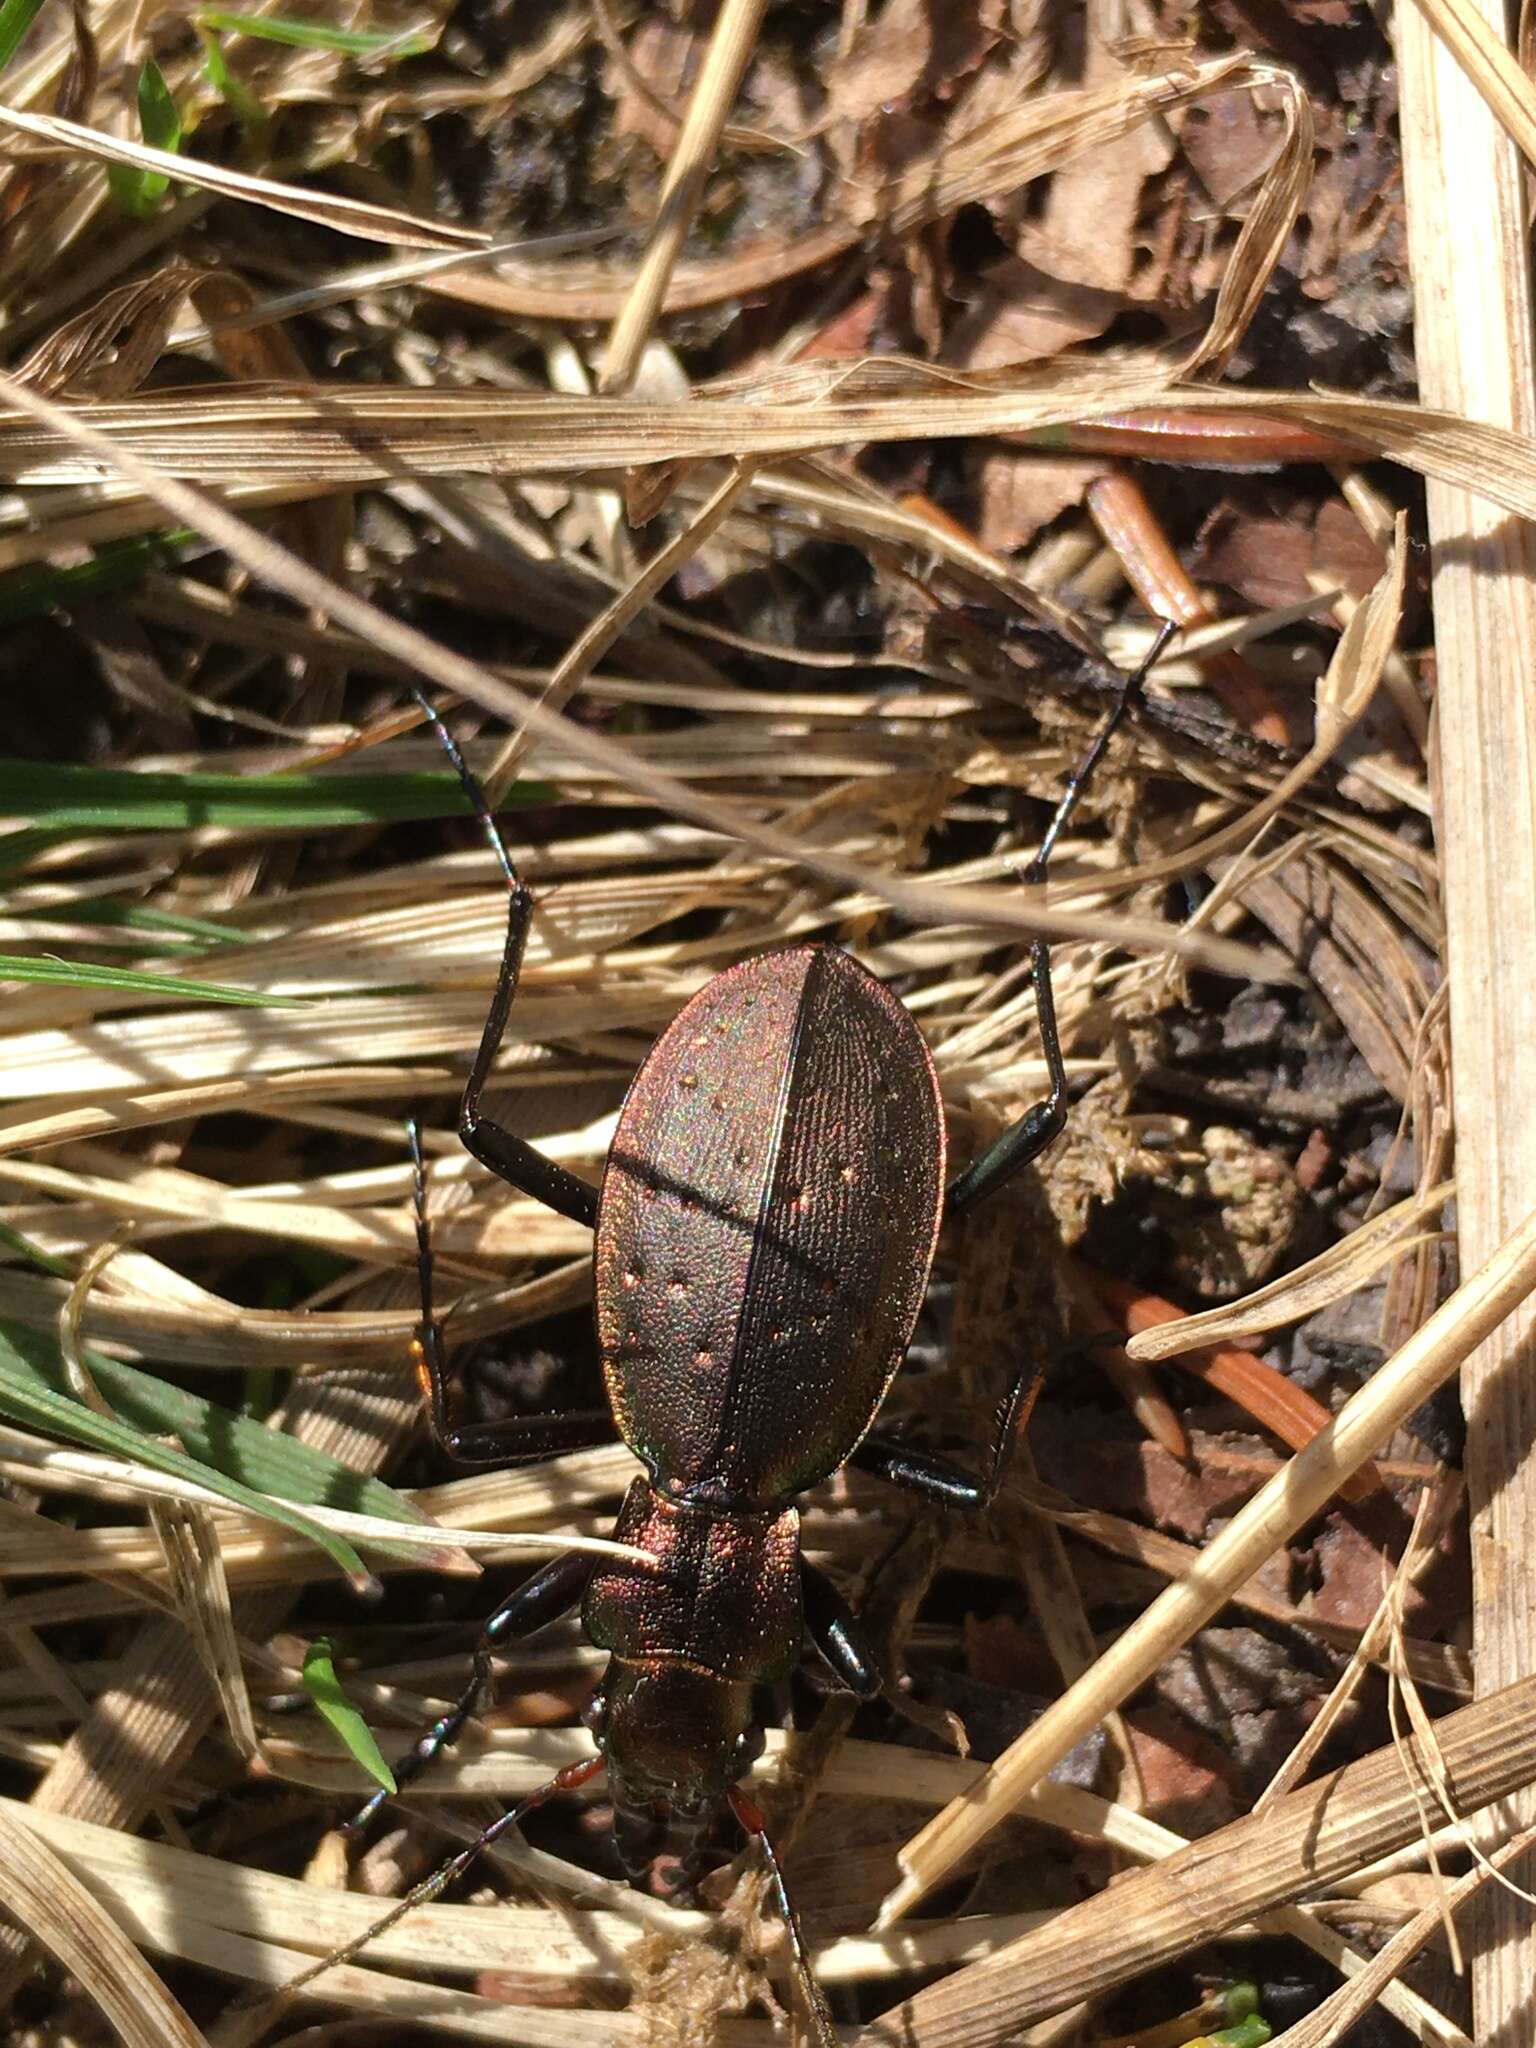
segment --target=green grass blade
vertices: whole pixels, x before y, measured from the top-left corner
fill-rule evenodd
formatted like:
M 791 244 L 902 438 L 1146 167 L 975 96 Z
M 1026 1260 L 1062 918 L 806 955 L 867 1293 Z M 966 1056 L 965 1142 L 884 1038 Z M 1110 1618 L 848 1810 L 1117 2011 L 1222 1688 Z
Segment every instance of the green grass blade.
M 303 1007 L 313 999 L 305 997 L 268 995 L 262 992 L 219 984 L 201 982 L 145 971 L 46 958 L 0 954 L 0 979 L 168 997 L 180 1001 L 203 1002 L 262 1008 Z
M 76 1277 L 74 1269 L 68 1261 L 48 1252 L 11 1225 L 0 1223 L 0 1245 L 19 1253 L 40 1270 L 53 1276 L 72 1280 Z
M 173 153 L 179 152 L 183 133 L 179 112 L 162 72 L 152 58 L 146 60 L 140 72 L 137 97 L 142 140 L 149 145 Z M 129 212 L 142 217 L 152 213 L 171 183 L 166 173 L 120 164 L 108 165 L 109 188 L 115 200 Z
M 346 31 L 280 16 L 256 16 L 234 11 L 206 9 L 196 15 L 196 26 L 222 33 L 237 33 L 294 47 L 330 50 L 340 54 L 369 57 L 383 53 L 395 59 L 425 54 L 434 47 L 435 37 L 419 32 Z
M 87 1350 L 86 1363 L 99 1390 L 125 1422 L 150 1435 L 173 1435 L 192 1457 L 258 1493 L 275 1495 L 298 1505 L 320 1505 L 419 1526 L 425 1520 L 417 1509 L 383 1482 L 360 1473 L 298 1439 L 129 1364 Z M 56 1343 L 49 1337 L 0 1324 L 45 1382 L 64 1394 L 66 1385 Z
M 8 65 L 40 10 L 43 0 L 4 0 L 0 7 L 0 70 Z
M 397 1790 L 395 1777 L 384 1760 L 369 1726 L 357 1708 L 348 1700 L 335 1669 L 331 1645 L 326 1638 L 318 1638 L 306 1651 L 302 1667 L 302 1683 L 319 1715 L 339 1737 L 349 1754 L 374 1780 L 392 1794 Z
M 135 584 L 154 568 L 171 565 L 191 554 L 206 552 L 206 545 L 191 529 L 180 528 L 106 547 L 89 560 L 66 567 L 46 565 L 21 569 L 0 578 L 0 626 L 14 625 Z M 0 4 L 0 28 L 3 24 L 3 8 Z
M 204 53 L 205 67 L 209 80 L 244 127 L 250 132 L 261 133 L 270 122 L 268 112 L 254 92 L 230 70 L 219 35 L 197 20 L 194 24 Z
M 31 831 L 168 831 L 206 826 L 233 829 L 316 829 L 455 816 L 465 812 L 463 793 L 452 770 L 404 774 L 328 772 L 249 776 L 212 772 L 146 772 L 0 758 L 0 816 L 27 820 Z M 512 805 L 550 802 L 555 794 L 548 785 L 526 781 L 515 786 L 504 801 Z
M 14 919 L 41 922 L 74 922 L 153 935 L 166 934 L 211 945 L 238 945 L 259 943 L 250 933 L 234 925 L 182 915 L 138 903 L 126 903 L 117 898 L 106 896 L 75 899 L 51 905 L 15 907 L 9 913 Z M 185 946 L 161 950 L 190 951 Z
M 175 1435 L 181 1444 L 188 1444 L 189 1431 L 168 1418 L 178 1412 L 184 1424 L 194 1419 L 183 1403 L 201 1407 L 201 1431 L 191 1428 L 191 1438 L 211 1448 L 222 1441 L 226 1454 L 237 1430 L 252 1431 L 303 1453 L 306 1447 L 139 1373 L 137 1399 L 120 1401 L 125 1413 L 140 1412 L 129 1421 L 96 1413 L 64 1391 L 63 1367 L 55 1342 L 13 1324 L 0 1322 L 0 1413 L 26 1428 L 145 1465 L 172 1477 L 197 1483 L 248 1512 L 285 1527 L 317 1545 L 354 1581 L 366 1584 L 369 1575 L 351 1544 L 286 1504 L 194 1454 L 170 1447 L 149 1430 Z M 129 1368 L 93 1354 L 86 1361 L 102 1393 L 116 1409 Z M 255 1447 L 246 1440 L 239 1446 L 247 1464 Z M 391 1517 L 402 1520 L 400 1502 Z

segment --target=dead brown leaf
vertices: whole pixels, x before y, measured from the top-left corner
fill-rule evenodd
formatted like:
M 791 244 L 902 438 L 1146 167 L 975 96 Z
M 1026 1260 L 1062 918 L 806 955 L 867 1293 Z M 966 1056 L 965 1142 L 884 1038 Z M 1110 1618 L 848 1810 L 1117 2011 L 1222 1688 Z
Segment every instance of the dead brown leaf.
M 1079 504 L 1088 485 L 1104 469 L 1104 458 L 1034 456 L 1006 448 L 989 449 L 981 460 L 979 478 L 978 537 L 990 550 L 1005 552 L 1025 546 L 1038 532 L 1070 507 Z
M 947 360 L 959 367 L 982 370 L 1046 359 L 1082 341 L 1100 335 L 1122 309 L 1123 295 L 1069 279 L 1017 257 L 1007 258 L 982 274 L 971 309 L 953 328 L 946 351 Z

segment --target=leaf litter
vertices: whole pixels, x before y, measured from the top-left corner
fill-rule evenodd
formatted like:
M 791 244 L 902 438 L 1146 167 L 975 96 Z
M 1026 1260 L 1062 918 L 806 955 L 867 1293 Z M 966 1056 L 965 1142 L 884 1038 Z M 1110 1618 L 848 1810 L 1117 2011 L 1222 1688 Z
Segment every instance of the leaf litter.
M 595 1173 L 629 1072 L 682 1000 L 731 959 L 807 935 L 850 943 L 910 1006 L 932 1044 L 960 1157 L 981 1148 L 1045 1083 L 1025 965 L 1030 931 L 1049 930 L 1077 1115 L 1010 1227 L 947 1251 L 892 1422 L 964 1446 L 1019 1343 L 1051 1369 L 1030 1444 L 992 1521 L 906 1531 L 897 1504 L 844 1475 L 807 1501 L 806 1544 L 883 1623 L 894 1685 L 855 1721 L 797 1692 L 760 1768 L 838 2020 L 932 2047 L 1000 2039 L 964 1968 L 1000 1954 L 1008 2019 L 1073 2000 L 1087 2042 L 1214 2010 L 1201 1989 L 1252 1974 L 1270 2024 L 1322 2042 L 1330 2015 L 1462 2041 L 1462 1990 L 1406 1956 L 1433 1936 L 1422 1911 L 1353 1946 L 1309 1892 L 1305 1824 L 1264 1827 L 1275 1772 L 1347 1765 L 1334 1889 L 1370 1884 L 1367 1821 L 1399 1857 L 1426 1853 L 1393 1733 L 1395 1671 L 1439 1807 L 1473 1739 L 1435 1757 L 1418 1687 L 1468 1693 L 1454 1414 L 1431 1405 L 1371 1444 L 1378 1485 L 1255 1539 L 1244 1505 L 1454 1286 L 1439 904 L 1426 750 L 1434 655 L 1416 555 L 1421 475 L 1536 513 L 1525 440 L 1414 404 L 1390 50 L 1355 0 L 1189 25 L 1169 12 L 988 0 L 740 9 L 739 87 L 708 102 L 708 11 L 365 5 L 319 36 L 303 13 L 147 19 L 112 1 L 30 11 L 0 78 L 9 232 L 0 264 L 0 607 L 12 586 L 4 940 L 17 966 L 0 1047 L 4 1315 L 21 1357 L 64 1336 L 163 1393 L 129 1416 L 162 1475 L 9 1431 L 2 1460 L 7 1831 L 103 1899 L 179 2005 L 155 2038 L 283 2039 L 282 1983 L 374 1915 L 322 1847 L 366 1780 L 297 1703 L 314 1645 L 392 1757 L 461 1685 L 463 1654 L 522 1547 L 601 1539 L 632 1464 L 618 1449 L 446 1484 L 422 1446 L 407 1356 L 415 1281 L 402 1115 L 423 1117 L 440 1274 L 475 1413 L 595 1404 L 584 1235 L 471 1171 L 452 1127 L 499 951 L 505 898 L 401 687 L 409 674 L 443 687 L 541 901 L 497 1088 L 561 1163 Z M 783 2034 L 749 1888 L 720 1923 L 616 1886 L 591 1815 L 570 1811 L 499 1863 L 512 1904 L 432 1906 L 321 1987 L 360 2038 L 766 2042 Z M 1047 1707 L 1092 1698 L 1064 1774 L 1019 1786 L 911 1923 L 865 1933 L 927 1832 Z M 1015 881 L 1112 678 L 1150 639 L 1149 608 L 1187 624 L 1061 853 L 1047 902 Z M 440 1834 L 585 1752 L 580 1731 L 508 1725 L 508 1701 L 403 1806 Z M 64 1965 L 39 1977 L 19 1939 L 0 1958 L 12 2016 L 49 2037 L 113 1997 L 37 1903 L 26 1926 Z M 1239 1556 L 1218 1596 L 1104 1686 L 1104 1654 L 1154 1599 Z M 1525 1701 L 1478 1723 L 1462 1806 L 1536 1777 Z M 651 232 L 665 162 L 682 132 L 706 139 L 674 261 Z M 579 1698 L 596 1668 L 568 1628 L 502 1662 L 509 1689 L 551 1659 Z M 381 1606 L 359 1607 L 285 1499 L 386 1582 Z M 1106 1951 L 1089 1901 L 1126 1858 L 1152 1864 Z M 1208 1913 L 1154 1868 L 1209 1832 Z M 175 1473 L 197 1460 L 276 1505 L 261 1521 Z M 1214 1343 L 1235 1366 L 1197 1382 L 1134 1362 Z M 1444 1379 L 1456 1332 L 1415 1376 L 1377 1376 L 1380 1402 Z M 1394 1573 L 1440 1591 L 1364 1608 L 1355 1583 Z M 354 1472 L 372 1516 L 337 1509 L 322 1472 Z M 165 1709 L 146 1723 L 135 1692 L 175 1657 Z M 290 1433 L 305 1479 L 256 1453 Z M 39 1690 L 35 1645 L 68 1679 Z

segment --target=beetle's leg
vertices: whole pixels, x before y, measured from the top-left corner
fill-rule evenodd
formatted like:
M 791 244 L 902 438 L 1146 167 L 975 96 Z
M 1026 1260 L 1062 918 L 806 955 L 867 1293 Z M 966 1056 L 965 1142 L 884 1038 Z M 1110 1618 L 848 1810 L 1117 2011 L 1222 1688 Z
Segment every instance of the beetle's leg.
M 946 1214 L 959 1215 L 1007 1183 L 1048 1147 L 1066 1124 L 1067 1077 L 1059 1038 L 1051 980 L 1049 946 L 1038 937 L 1030 949 L 1042 1045 L 1049 1078 L 1049 1092 L 952 1181 L 946 1196 Z M 1021 878 L 1029 885 L 1044 884 L 1055 845 L 1120 724 L 1141 697 L 1147 675 L 1178 628 L 1170 621 L 1160 629 L 1143 661 L 1125 678 L 1124 685 L 1080 763 L 1070 775 L 1038 849 Z
M 1030 948 L 1041 1039 L 1050 1082 L 1049 1096 L 1032 1106 L 978 1158 L 951 1182 L 946 1198 L 946 1215 L 958 1216 L 997 1191 L 1046 1150 L 1063 1129 L 1066 1121 L 1067 1077 L 1057 1029 L 1049 963 L 1049 949 L 1044 939 L 1035 939 Z
M 413 1168 L 413 1191 L 421 1317 L 413 1349 L 417 1374 L 433 1438 L 446 1455 L 460 1463 L 505 1466 L 614 1441 L 615 1431 L 611 1415 L 606 1411 L 507 1419 L 460 1426 L 454 1420 L 441 1328 L 433 1303 L 434 1263 L 426 1204 L 425 1167 L 417 1122 L 408 1117 L 406 1127 Z
M 791 1954 L 817 2048 L 838 2048 L 838 2038 L 824 1995 L 813 1974 L 798 1917 L 789 1898 L 778 1857 L 766 1830 L 766 1819 L 756 1801 L 737 1784 L 728 1789 L 727 1798 L 734 1816 L 745 1833 L 757 1841 L 772 1885 L 789 1940 Z
M 484 1624 L 475 1648 L 470 1681 L 454 1705 L 428 1728 L 393 1769 L 397 1788 L 409 1782 L 457 1740 L 485 1694 L 491 1679 L 493 1654 L 506 1641 L 527 1636 L 562 1615 L 580 1599 L 598 1561 L 595 1553 L 579 1551 L 560 1555 L 528 1579 L 503 1602 Z M 365 1832 L 390 1794 L 382 1788 L 374 1793 L 344 1826 L 342 1832 L 355 1840 Z
M 456 772 L 508 885 L 509 903 L 506 937 L 494 995 L 461 1104 L 459 1128 L 461 1139 L 472 1155 L 508 1184 L 555 1211 L 591 1228 L 596 1220 L 597 1192 L 591 1185 L 543 1155 L 535 1147 L 480 1112 L 480 1099 L 492 1064 L 499 1049 L 515 994 L 533 906 L 533 896 L 517 874 L 502 834 L 483 793 L 438 712 L 418 686 L 411 690 Z
M 479 1855 L 520 1823 L 525 1816 L 557 1794 L 578 1789 L 605 1768 L 605 1759 L 600 1755 L 566 1766 L 486 1827 L 472 1842 L 445 1861 L 381 1915 L 366 1931 L 298 1973 L 281 1988 L 286 1997 L 333 1969 L 349 1961 L 418 1906 L 433 1899 L 468 1869 Z
M 802 1557 L 800 1565 L 806 1629 L 817 1651 L 844 1688 L 862 1699 L 872 1699 L 880 1693 L 883 1681 L 875 1662 L 862 1640 L 855 1617 L 840 1592 L 826 1575 Z
M 989 1472 L 982 1481 L 946 1459 L 908 1447 L 898 1441 L 874 1435 L 866 1437 L 848 1460 L 849 1464 L 916 1493 L 935 1504 L 975 1511 L 986 1510 L 997 1496 L 1018 1431 L 1023 1427 L 1043 1385 L 1044 1373 L 1039 1367 L 1028 1365 L 1017 1376 L 999 1409 Z

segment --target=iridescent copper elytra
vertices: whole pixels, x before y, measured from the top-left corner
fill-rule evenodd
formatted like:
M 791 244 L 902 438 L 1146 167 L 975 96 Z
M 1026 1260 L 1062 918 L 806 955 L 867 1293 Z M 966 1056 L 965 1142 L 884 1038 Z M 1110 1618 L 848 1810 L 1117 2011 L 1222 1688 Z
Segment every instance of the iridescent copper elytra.
M 595 1230 L 594 1315 L 613 1424 L 646 1469 L 627 1494 L 613 1534 L 655 1560 L 650 1570 L 574 1552 L 556 1559 L 514 1592 L 484 1625 L 465 1692 L 394 1769 L 404 1783 L 453 1743 L 490 1686 L 492 1652 L 581 1602 L 585 1632 L 611 1659 L 585 1717 L 599 1752 L 523 1800 L 322 1968 L 350 1955 L 420 1900 L 435 1894 L 537 1803 L 607 1770 L 619 1859 L 637 1880 L 665 1853 L 696 1875 L 706 1832 L 725 1804 L 762 1847 L 786 1922 L 803 1991 L 822 2040 L 833 2038 L 761 1813 L 739 1784 L 760 1752 L 763 1695 L 800 1662 L 807 1637 L 841 1684 L 868 1698 L 881 1680 L 842 1595 L 800 1552 L 797 1496 L 848 1462 L 953 1507 L 983 1508 L 993 1497 L 1034 1378 L 1027 1366 L 1002 1405 L 986 1479 L 870 1432 L 921 1310 L 941 1223 L 991 1194 L 1043 1151 L 1064 1125 L 1067 1093 L 1044 941 L 1031 950 L 1050 1092 L 946 1188 L 943 1108 L 930 1052 L 906 1008 L 844 950 L 828 944 L 797 945 L 736 964 L 709 981 L 658 1039 L 630 1085 L 598 1191 L 483 1114 L 480 1099 L 512 1005 L 533 906 L 484 798 L 436 711 L 416 694 L 457 771 L 509 885 L 509 922 L 497 986 L 462 1104 L 459 1131 L 468 1150 L 508 1184 Z M 456 1426 L 433 1292 L 421 1156 L 413 1126 L 422 1311 L 417 1357 L 434 1438 L 458 1462 L 498 1466 L 610 1439 L 584 1416 Z M 1065 791 L 1024 880 L 1042 882 L 1054 844 L 1171 627 L 1123 690 Z M 378 1792 L 349 1825 L 360 1833 L 387 1796 Z

